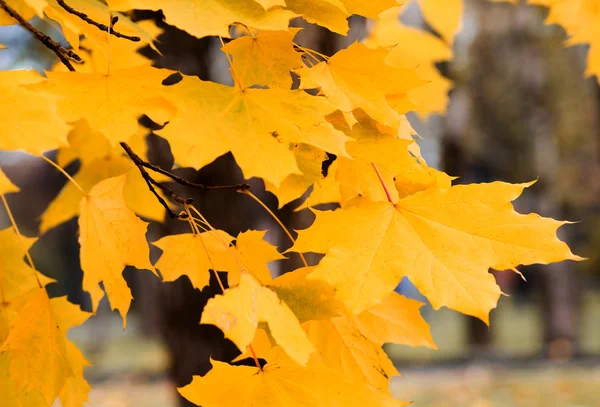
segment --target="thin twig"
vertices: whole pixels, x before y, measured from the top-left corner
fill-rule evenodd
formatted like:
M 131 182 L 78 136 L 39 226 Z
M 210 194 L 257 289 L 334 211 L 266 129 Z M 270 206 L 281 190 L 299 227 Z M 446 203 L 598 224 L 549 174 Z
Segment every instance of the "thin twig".
M 178 176 L 155 165 L 149 163 L 143 160 L 133 152 L 128 144 L 122 141 L 120 144 L 137 166 L 138 163 L 144 167 L 168 177 L 181 185 L 203 191 L 235 190 L 239 192 L 250 189 L 250 185 L 245 183 L 239 184 L 220 186 L 210 186 L 190 182 Z
M 64 65 L 71 71 L 76 71 L 69 59 L 70 58 L 78 62 L 82 62 L 81 57 L 74 52 L 65 48 L 50 37 L 40 31 L 32 25 L 12 8 L 3 0 L 0 0 L 0 7 L 5 11 L 23 27 L 33 34 L 37 39 L 49 49 L 53 51 Z
M 71 14 L 75 15 L 87 23 L 96 27 L 102 31 L 107 32 L 112 35 L 116 37 L 126 39 L 135 42 L 141 41 L 141 38 L 137 36 L 131 36 L 114 31 L 113 26 L 118 20 L 118 16 L 112 17 L 111 22 L 111 27 L 105 25 L 97 22 L 93 20 L 86 14 L 82 12 L 78 11 L 67 4 L 62 0 L 57 0 L 58 4 L 65 10 Z
M 180 197 L 166 187 L 154 180 L 142 165 L 143 161 L 138 155 L 134 153 L 126 143 L 121 143 L 122 147 L 124 144 L 127 148 L 123 147 L 140 172 L 146 183 L 149 189 L 155 196 L 159 202 L 166 210 L 171 219 L 180 218 L 185 218 L 173 212 L 166 202 L 158 193 L 154 187 L 155 185 L 164 190 L 167 190 L 169 195 L 175 200 L 180 203 L 184 203 L 189 201 Z

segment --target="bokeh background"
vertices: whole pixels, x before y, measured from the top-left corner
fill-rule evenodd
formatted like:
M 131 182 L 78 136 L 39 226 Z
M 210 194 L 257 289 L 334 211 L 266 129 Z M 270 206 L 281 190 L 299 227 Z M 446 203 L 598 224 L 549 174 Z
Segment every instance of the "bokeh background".
M 574 252 L 590 260 L 520 268 L 527 283 L 513 272 L 493 272 L 506 295 L 491 314 L 491 329 L 480 321 L 445 309 L 435 312 L 429 306 L 423 308 L 439 350 L 392 346 L 385 348 L 404 376 L 392 380 L 392 392 L 402 400 L 414 400 L 416 406 L 488 407 L 493 406 L 600 407 L 600 90 L 596 78 L 585 78 L 586 46 L 565 47 L 566 34 L 561 27 L 543 24 L 548 11 L 542 7 L 496 3 L 485 0 L 466 0 L 462 30 L 454 42 L 454 58 L 436 65 L 440 72 L 454 83 L 446 113 L 425 118 L 412 114 L 408 117 L 419 134 L 422 151 L 429 164 L 458 177 L 457 183 L 539 180 L 516 204 L 517 210 L 580 222 L 560 229 L 561 238 L 569 242 Z M 126 277 L 135 297 L 126 332 L 121 329 L 121 318 L 104 301 L 98 314 L 72 333 L 72 338 L 95 365 L 85 371 L 92 386 L 91 405 L 100 407 L 185 405 L 173 389 L 188 383 L 193 374 L 203 374 L 210 368 L 209 357 L 228 361 L 238 352 L 215 327 L 198 325 L 203 304 L 217 292 L 215 283 L 201 291 L 194 290 L 186 277 L 162 285 L 150 272 L 125 270 Z M 163 22 L 161 13 L 135 12 L 135 19 L 152 21 L 162 31 L 157 44 L 160 54 L 145 47 L 139 51 L 156 65 L 223 83 L 231 83 L 228 66 L 217 39 L 206 38 L 199 40 Z M 24 191 L 7 197 L 24 235 L 38 236 L 39 216 L 65 184 L 65 179 L 40 159 L 25 154 L 0 152 L 0 167 Z M 39 270 L 58 281 L 49 287 L 52 295 L 68 295 L 70 300 L 90 310 L 89 298 L 82 290 L 75 219 L 48 231 L 33 248 L 32 255 Z M 234 235 L 246 229 L 269 229 L 267 239 L 285 249 L 290 244 L 261 208 L 245 196 L 225 192 L 213 196 L 191 195 L 212 224 Z M 0 27 L 0 43 L 8 47 L 0 51 L 0 69 L 50 69 L 55 57 L 19 26 Z M 329 55 L 357 40 L 364 39 L 372 25 L 363 19 L 353 17 L 348 38 L 300 21 L 299 43 Z M 179 168 L 174 172 L 194 182 L 223 185 L 242 181 L 240 172 L 229 154 L 200 171 Z M 299 200 L 278 209 L 275 197 L 265 191 L 261 180 L 251 180 L 252 188 L 290 228 L 301 229 L 313 222 L 309 211 L 294 212 Z M 153 123 L 143 118 L 140 122 L 148 128 L 149 160 L 167 169 L 174 164 L 168 145 L 152 132 Z M 183 231 L 185 225 L 168 221 L 150 224 L 149 239 Z M 425 22 L 417 5 L 411 5 L 402 16 L 403 22 L 436 34 Z M 273 263 L 273 273 L 278 274 L 298 267 L 297 258 Z M 402 294 L 426 301 L 406 279 L 397 288 Z M 38 28 L 58 39 L 62 34 L 45 21 L 32 20 Z M 0 227 L 8 227 L 8 218 L 0 211 Z M 66 170 L 75 174 L 79 163 L 73 162 Z

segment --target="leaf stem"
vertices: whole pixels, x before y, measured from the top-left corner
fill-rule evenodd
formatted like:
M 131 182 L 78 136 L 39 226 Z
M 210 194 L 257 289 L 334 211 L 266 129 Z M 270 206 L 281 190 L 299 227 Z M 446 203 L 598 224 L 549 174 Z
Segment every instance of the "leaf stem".
M 43 155 L 38 156 L 50 164 L 65 176 L 81 193 L 83 196 L 87 196 L 87 194 L 79 184 L 61 167 L 53 161 Z
M 249 190 L 243 190 L 238 192 L 245 194 L 249 196 L 261 206 L 262 206 L 269 215 L 275 220 L 285 233 L 292 243 L 295 243 L 295 240 L 289 231 L 277 216 L 257 197 Z M 305 267 L 308 267 L 308 264 L 303 254 L 302 253 L 298 253 Z
M 394 203 L 389 191 L 378 168 L 375 163 L 371 163 L 372 166 L 382 186 L 387 198 L 389 202 L 393 204 Z
M 5 0 L 0 0 L 0 7 L 5 11 L 23 27 L 31 33 L 43 44 L 49 49 L 55 53 L 62 63 L 66 66 L 69 71 L 76 71 L 69 59 L 70 58 L 78 62 L 82 61 L 79 55 L 72 51 L 65 48 L 57 42 L 47 35 L 43 33 L 36 28 L 6 3 Z
M 185 208 L 190 218 L 195 219 L 189 211 L 190 207 L 202 220 L 210 229 L 211 231 L 216 232 L 216 231 L 212 226 L 200 212 L 192 205 L 186 205 Z M 207 249 L 202 239 L 202 244 L 211 263 L 213 271 L 223 293 L 225 292 L 224 286 L 213 264 Z M 252 355 L 256 365 L 262 372 L 262 368 L 254 350 L 251 344 L 249 344 L 248 347 Z M 236 255 L 234 251 L 232 254 L 238 266 L 243 273 L 244 269 L 239 262 Z M 223 244 L 230 250 L 232 249 L 228 246 L 230 245 L 225 245 L 224 242 L 220 242 Z M 218 239 L 218 238 L 215 232 L 213 236 Z M 199 237 L 202 238 L 201 234 Z
M 42 284 L 37 273 L 35 266 L 31 257 L 23 241 L 23 238 L 20 232 L 17 224 L 10 208 L 6 199 L 4 195 L 0 193 L 0 197 L 2 201 L 10 221 L 20 241 L 23 250 L 31 268 L 32 268 L 38 285 L 40 288 L 44 288 Z

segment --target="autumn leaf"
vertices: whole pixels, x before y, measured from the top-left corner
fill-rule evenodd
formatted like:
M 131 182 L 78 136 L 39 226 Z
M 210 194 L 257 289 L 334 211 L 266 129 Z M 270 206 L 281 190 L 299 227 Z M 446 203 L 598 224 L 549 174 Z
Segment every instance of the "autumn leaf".
M 293 312 L 301 323 L 312 320 L 327 320 L 338 315 L 337 307 L 337 303 L 334 297 L 335 293 L 330 285 L 323 281 L 308 279 L 307 277 L 314 269 L 314 267 L 304 267 L 281 275 L 271 282 L 268 286 Z
M 223 294 L 209 300 L 204 309 L 201 320 L 201 324 L 211 324 L 220 328 L 228 339 L 235 343 L 240 350 L 244 351 L 254 338 L 258 325 L 262 321 L 268 323 L 269 329 L 277 344 L 281 346 L 292 359 L 304 365 L 314 349 L 301 328 L 297 318 L 286 304 L 279 299 L 276 293 L 265 287 L 260 285 L 249 275 L 244 273 L 241 277 L 239 286 L 229 289 Z
M 47 405 L 51 405 L 61 390 L 66 380 L 71 374 L 64 335 L 58 327 L 45 289 L 40 288 L 30 298 L 27 304 L 20 310 L 19 314 L 11 328 L 9 335 L 0 348 L 0 354 L 7 352 L 10 358 L 9 371 L 15 386 L 17 395 L 30 392 L 39 393 L 43 398 Z
M 223 267 L 223 260 L 232 255 L 228 250 L 228 246 L 234 238 L 222 231 L 209 231 L 198 234 L 189 233 L 166 236 L 152 243 L 164 252 L 154 266 L 160 271 L 164 281 L 173 281 L 186 274 L 194 287 L 200 289 L 209 284 L 210 270 L 224 270 L 230 263 L 226 262 L 227 266 Z
M 496 306 L 500 291 L 488 269 L 513 269 L 520 264 L 547 263 L 568 259 L 577 260 L 582 259 L 572 254 L 567 245 L 556 237 L 556 230 L 565 223 L 534 214 L 522 215 L 514 211 L 510 202 L 518 197 L 528 184 L 514 185 L 497 182 L 489 184 L 460 185 L 447 189 L 431 188 L 400 200 L 396 204 L 358 200 L 352 208 L 326 212 L 316 212 L 317 219 L 311 228 L 300 232 L 293 251 L 327 253 L 311 277 L 325 280 L 333 286 L 339 299 L 343 301 L 351 313 L 356 314 L 382 301 L 394 288 L 403 276 L 407 276 L 429 300 L 435 309 L 445 306 L 469 315 L 473 315 L 487 322 L 489 311 Z
M 256 29 L 273 30 L 287 30 L 289 20 L 295 17 L 295 13 L 276 7 L 266 10 L 263 4 L 268 4 L 273 0 L 258 2 L 251 0 L 183 0 L 107 0 L 112 9 L 121 10 L 141 9 L 150 10 L 162 10 L 168 23 L 186 31 L 190 34 L 199 38 L 207 36 L 216 36 L 229 37 L 229 26 L 237 22 Z
M 277 247 L 267 242 L 264 238 L 266 231 L 250 230 L 237 235 L 233 255 L 230 251 L 227 258 L 222 259 L 224 263 L 228 265 L 223 269 L 229 272 L 228 277 L 229 287 L 239 283 L 242 274 L 240 268 L 240 264 L 244 271 L 248 272 L 260 283 L 264 285 L 271 283 L 272 277 L 267 264 L 272 261 L 281 260 L 286 258 L 277 249 Z
M 177 115 L 159 134 L 170 142 L 175 159 L 180 165 L 200 168 L 231 150 L 245 178 L 260 177 L 278 186 L 290 174 L 300 174 L 294 154 L 289 145 L 303 142 L 339 155 L 347 155 L 344 146 L 346 137 L 325 121 L 324 116 L 335 110 L 324 98 L 311 96 L 301 90 L 291 91 L 279 89 L 241 89 L 203 81 L 190 77 L 185 77 L 178 84 L 166 88 L 164 95 L 178 107 Z
M 113 71 L 109 74 L 99 73 L 48 72 L 48 81 L 39 85 L 32 85 L 32 89 L 48 92 L 59 97 L 58 107 L 60 115 L 67 121 L 76 121 L 80 119 L 86 119 L 92 129 L 102 133 L 114 145 L 121 141 L 126 141 L 137 132 L 138 128 L 137 118 L 143 114 L 150 114 L 157 122 L 164 123 L 174 114 L 174 107 L 159 94 L 161 83 L 171 72 L 166 70 L 157 69 L 147 65 L 120 71 Z
M 4 341 L 8 335 L 11 322 L 14 321 L 21 306 L 25 305 L 26 299 L 24 295 L 40 287 L 39 286 L 36 277 L 37 272 L 24 262 L 25 251 L 30 249 L 37 239 L 21 237 L 17 235 L 13 228 L 0 230 L 0 251 L 3 254 L 0 259 L 0 344 Z M 42 279 L 41 274 L 38 274 L 38 278 Z
M 164 281 L 173 281 L 184 275 L 188 276 L 194 287 L 201 289 L 209 284 L 210 270 L 228 271 L 228 282 L 230 286 L 238 285 L 242 270 L 251 273 L 261 284 L 268 284 L 272 279 L 267 264 L 272 261 L 284 258 L 275 247 L 263 240 L 265 231 L 249 231 L 240 233 L 235 240 L 235 245 L 230 246 L 235 238 L 222 231 L 215 230 L 203 232 L 198 234 L 189 233 L 166 236 L 152 244 L 164 251 L 155 266 L 162 274 Z
M 316 354 L 311 357 L 306 368 L 295 363 L 276 347 L 271 353 L 264 368 L 241 366 L 234 366 L 218 361 L 212 361 L 213 368 L 204 377 L 194 376 L 190 384 L 178 390 L 183 397 L 196 404 L 205 407 L 218 407 L 226 405 L 274 407 L 305 406 L 357 407 L 369 406 L 376 407 L 397 407 L 406 404 L 395 400 L 390 396 L 380 392 L 364 382 L 352 381 L 343 374 L 328 368 L 321 362 Z M 226 383 L 236 383 L 236 392 L 218 390 Z
M 56 107 L 56 98 L 51 96 L 32 91 L 20 85 L 29 85 L 34 86 L 45 81 L 40 75 L 30 71 L 15 71 L 11 72 L 3 72 L 0 90 L 3 96 L 0 102 L 0 124 L 3 130 L 3 134 L 0 138 L 0 149 L 7 150 L 21 150 L 37 155 L 65 144 L 69 127 L 58 114 Z
M 454 35 L 460 30 L 463 11 L 463 0 L 419 0 L 419 5 L 426 21 L 437 31 L 448 44 L 453 45 Z
M 300 29 L 296 28 L 289 31 L 259 31 L 257 35 L 245 36 L 235 39 L 224 46 L 222 50 L 231 55 L 232 59 L 231 69 L 233 74 L 240 82 L 244 89 L 253 85 L 260 85 L 272 88 L 290 89 L 292 85 L 290 70 L 303 67 L 301 55 L 293 49 L 293 38 Z
M 416 105 L 414 110 L 423 115 L 445 112 L 448 102 L 448 94 L 453 82 L 441 75 L 437 68 L 436 64 L 440 62 L 450 60 L 452 56 L 452 48 L 440 38 L 428 32 L 413 27 L 409 27 L 401 23 L 398 14 L 403 10 L 399 8 L 393 8 L 384 12 L 376 22 L 366 42 L 369 47 L 392 47 L 386 59 L 390 65 L 407 69 L 413 69 L 418 76 L 428 82 L 407 92 L 412 102 Z
M 386 100 L 386 96 L 403 94 L 425 83 L 412 70 L 394 67 L 385 62 L 389 51 L 383 48 L 371 49 L 360 43 L 355 43 L 347 48 L 338 52 L 326 61 L 309 68 L 304 68 L 294 71 L 301 77 L 301 88 L 305 89 L 318 88 L 327 96 L 327 100 L 337 108 L 343 111 L 351 111 L 360 107 L 371 117 L 382 124 L 398 127 L 400 123 L 400 114 L 390 106 Z M 360 68 L 354 65 L 354 61 L 361 61 Z
M 81 266 L 84 273 L 83 282 L 83 288 L 91 294 L 93 309 L 96 310 L 103 295 L 98 283 L 103 282 L 112 309 L 118 309 L 126 326 L 126 316 L 132 297 L 129 289 L 121 274 L 126 264 L 141 269 L 148 269 L 156 274 L 149 260 L 149 249 L 145 236 L 147 224 L 139 219 L 127 206 L 123 197 L 123 190 L 126 180 L 126 175 L 107 179 L 97 184 L 81 201 L 81 213 L 78 221 L 80 229 L 81 261 Z
M 367 382 L 383 393 L 388 393 L 389 378 L 399 374 L 392 362 L 380 346 L 364 337 L 348 316 L 343 314 L 329 320 L 305 322 L 303 326 L 308 338 L 312 342 L 323 361 L 329 368 L 337 370 L 353 381 L 358 382 Z
M 414 346 L 425 346 L 433 349 L 437 348 L 431 336 L 429 324 L 422 318 L 419 310 L 424 304 L 415 300 L 405 297 L 393 291 L 380 303 L 351 318 L 352 324 L 357 327 L 361 334 L 370 341 L 380 346 L 386 343 Z
M 153 221 L 163 221 L 165 214 L 165 208 L 157 202 L 138 170 L 129 170 L 135 166 L 129 159 L 123 156 L 123 151 L 120 146 L 112 147 L 106 137 L 100 133 L 93 131 L 84 119 L 75 123 L 74 127 L 68 136 L 69 146 L 60 149 L 57 156 L 58 165 L 65 166 L 76 159 L 80 160 L 81 166 L 73 178 L 77 184 L 85 193 L 89 193 L 92 188 L 101 181 L 113 177 L 126 174 L 127 178 L 124 194 L 127 205 L 138 215 Z M 73 182 L 67 182 L 56 198 L 49 205 L 41 216 L 40 233 L 44 234 L 50 229 L 78 215 L 80 210 L 81 192 Z M 146 149 L 145 139 L 147 130 L 142 129 L 128 140 L 128 144 L 138 152 L 141 157 L 146 157 Z M 158 182 L 169 180 L 166 176 L 158 174 L 153 178 Z M 164 198 L 162 190 L 156 192 Z
M 31 19 L 36 15 L 35 10 L 30 7 L 25 1 L 21 0 L 5 0 L 8 6 L 12 8 L 21 16 L 27 20 Z M 5 26 L 18 24 L 17 20 L 10 16 L 7 12 L 0 8 L 0 26 Z

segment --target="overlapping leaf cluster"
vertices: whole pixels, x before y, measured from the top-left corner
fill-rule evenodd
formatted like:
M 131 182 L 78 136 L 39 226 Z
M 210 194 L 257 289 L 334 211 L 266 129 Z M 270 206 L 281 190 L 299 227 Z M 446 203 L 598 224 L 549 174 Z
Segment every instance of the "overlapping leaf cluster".
M 496 183 L 452 186 L 452 177 L 428 166 L 413 139 L 415 135 L 404 114 L 413 110 L 423 115 L 444 112 L 451 83 L 437 72 L 434 63 L 451 58 L 453 37 L 460 27 L 462 0 L 418 0 L 425 19 L 439 36 L 405 26 L 397 20 L 404 7 L 393 0 L 358 1 L 354 0 L 108 0 L 108 6 L 96 0 L 68 0 L 68 4 L 96 21 L 108 23 L 118 16 L 117 30 L 141 38 L 141 44 L 109 35 L 67 11 L 56 0 L 6 0 L 25 19 L 35 15 L 58 22 L 71 46 L 83 55 L 84 63 L 69 73 L 60 63 L 44 76 L 29 72 L 1 72 L 0 149 L 21 150 L 37 155 L 57 148 L 59 167 L 79 159 L 80 169 L 41 216 L 41 234 L 77 215 L 84 289 L 90 293 L 95 311 L 104 294 L 125 320 L 132 298 L 121 272 L 127 265 L 152 271 L 166 283 L 186 275 L 197 289 L 205 287 L 213 270 L 228 272 L 229 288 L 206 304 L 200 323 L 216 325 L 238 346 L 244 357 L 264 358 L 267 365 L 252 367 L 213 362 L 212 371 L 179 390 L 184 397 L 202 406 L 243 405 L 401 406 L 388 391 L 389 379 L 399 373 L 381 348 L 385 342 L 435 348 L 427 325 L 418 312 L 422 304 L 393 292 L 402 277 L 408 277 L 436 309 L 445 306 L 486 321 L 501 293 L 489 269 L 516 270 L 517 265 L 580 259 L 555 234 L 564 222 L 515 212 L 511 204 L 529 184 Z M 163 251 L 156 265 L 150 264 L 145 220 L 162 222 L 166 210 L 153 197 L 142 177 L 117 144 L 125 141 L 144 159 L 146 130 L 137 125 L 142 113 L 165 127 L 157 133 L 169 142 L 177 165 L 199 169 L 230 151 L 246 178 L 259 177 L 284 206 L 310 191 L 300 210 L 324 203 L 339 203 L 339 210 L 317 211 L 314 225 L 301 232 L 289 252 L 325 254 L 321 261 L 273 279 L 266 264 L 285 256 L 263 239 L 264 231 L 247 231 L 235 237 L 216 229 L 192 206 L 184 204 L 191 233 L 164 237 L 151 243 Z M 43 287 L 46 281 L 24 258 L 33 241 L 8 228 L 0 233 L 0 272 L 0 365 L 0 387 L 15 406 L 49 406 L 59 396 L 64 406 L 81 406 L 90 388 L 82 377 L 86 360 L 64 334 L 89 316 L 62 299 L 49 299 Z M 136 50 L 156 38 L 157 28 L 115 12 L 134 9 L 162 10 L 167 22 L 197 37 L 214 36 L 233 38 L 222 47 L 230 62 L 234 87 L 186 76 L 172 87 L 162 83 L 173 72 L 152 67 Z M 344 35 L 348 30 L 347 18 L 354 13 L 375 20 L 370 37 L 328 57 L 293 42 L 298 29 L 288 27 L 292 18 L 299 17 Z M 577 41 L 591 41 L 590 30 L 599 26 L 560 8 L 570 0 L 549 1 L 555 20 L 564 23 Z M 0 172 L 1 194 L 19 192 Z M 0 24 L 15 24 L 14 18 L 0 12 Z M 299 87 L 292 88 L 293 76 L 299 77 Z

